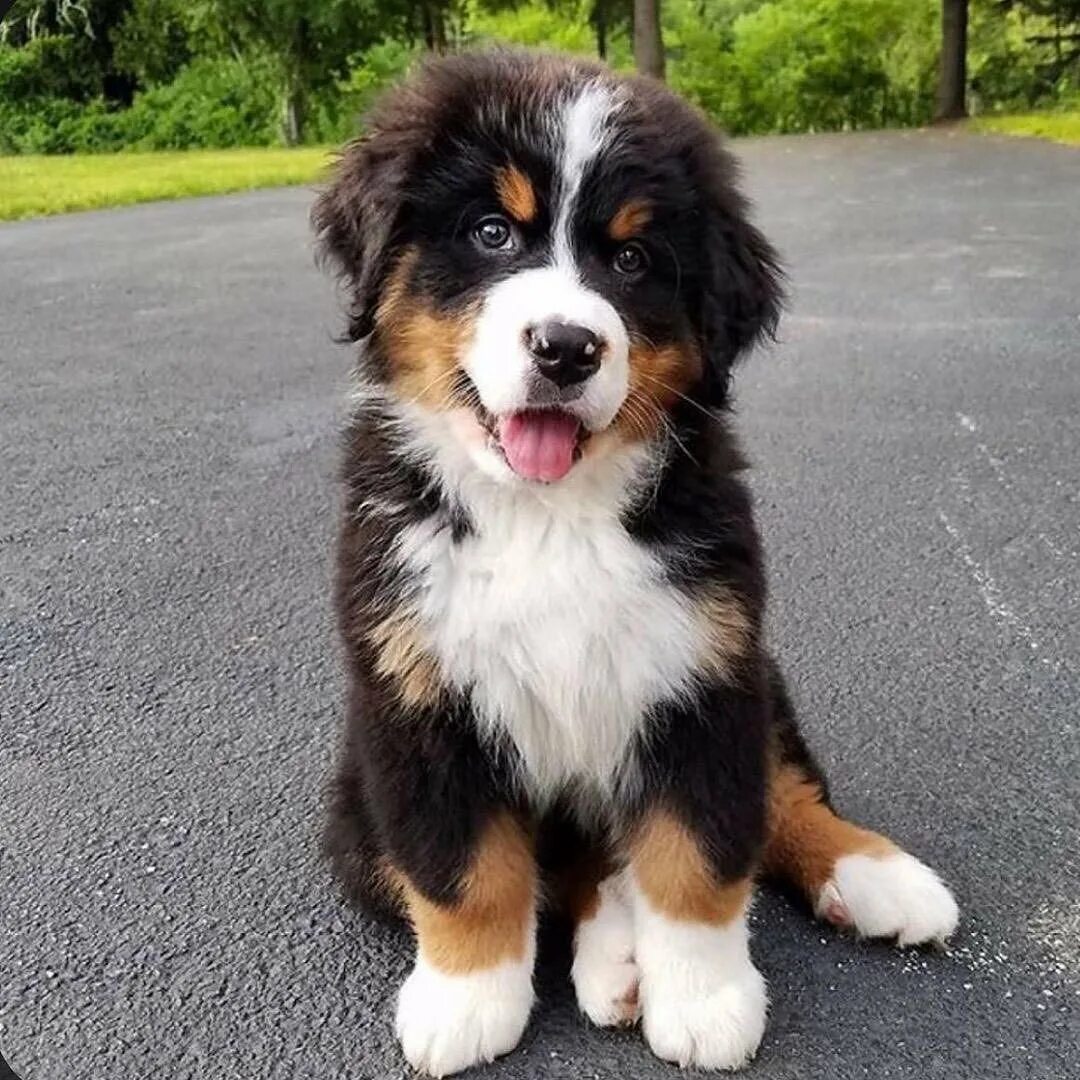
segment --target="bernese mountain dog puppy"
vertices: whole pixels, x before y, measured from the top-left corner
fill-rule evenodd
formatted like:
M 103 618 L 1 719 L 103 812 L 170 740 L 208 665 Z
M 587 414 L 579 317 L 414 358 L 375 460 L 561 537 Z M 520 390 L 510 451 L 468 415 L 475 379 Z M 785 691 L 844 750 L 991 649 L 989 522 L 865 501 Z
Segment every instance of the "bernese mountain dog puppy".
M 704 118 L 663 86 L 576 60 L 513 51 L 436 58 L 381 102 L 362 137 L 346 148 L 312 215 L 322 248 L 347 282 L 351 339 L 359 344 L 354 409 L 347 429 L 337 597 L 351 687 L 325 845 L 349 896 L 404 913 L 416 934 L 416 963 L 397 997 L 396 1030 L 407 1059 L 420 1071 L 442 1077 L 512 1050 L 531 1012 L 537 912 L 550 904 L 575 921 L 572 979 L 581 1010 L 597 1025 L 642 1024 L 647 1043 L 661 1059 L 708 1069 L 737 1069 L 753 1057 L 766 1026 L 766 986 L 750 956 L 746 914 L 759 875 L 791 884 L 823 920 L 904 945 L 946 939 L 958 921 L 955 901 L 933 871 L 886 839 L 839 817 L 802 737 L 762 632 L 765 585 L 761 550 L 728 410 L 733 363 L 776 325 L 782 297 L 777 254 L 749 220 L 733 162 Z

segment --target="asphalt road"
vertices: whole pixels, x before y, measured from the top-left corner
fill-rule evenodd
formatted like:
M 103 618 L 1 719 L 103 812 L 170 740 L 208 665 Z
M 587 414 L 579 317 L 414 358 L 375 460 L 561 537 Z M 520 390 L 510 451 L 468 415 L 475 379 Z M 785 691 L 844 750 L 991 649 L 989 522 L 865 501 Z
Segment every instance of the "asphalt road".
M 328 772 L 342 692 L 328 595 L 335 500 L 335 436 L 347 368 L 331 286 L 312 267 L 305 221 L 310 192 L 285 190 L 0 226 L 0 800 L 0 1047 L 23 1080 L 406 1077 L 391 1031 L 391 997 L 407 966 L 407 941 L 343 909 L 315 855 L 321 785 Z M 773 572 L 771 633 L 844 809 L 911 846 L 954 884 L 965 917 L 947 955 L 859 945 L 820 927 L 781 897 L 766 895 L 756 909 L 756 957 L 771 983 L 772 1018 L 752 1079 L 1080 1078 L 1080 748 L 1077 726 L 1080 697 L 1080 152 L 1040 143 L 917 133 L 752 141 L 740 145 L 762 222 L 788 257 L 795 294 L 779 347 L 753 358 L 741 375 L 740 408 Z M 565 986 L 566 951 L 553 939 L 539 981 L 542 1001 L 520 1051 L 477 1077 L 662 1080 L 678 1073 L 650 1057 L 638 1035 L 587 1031 Z

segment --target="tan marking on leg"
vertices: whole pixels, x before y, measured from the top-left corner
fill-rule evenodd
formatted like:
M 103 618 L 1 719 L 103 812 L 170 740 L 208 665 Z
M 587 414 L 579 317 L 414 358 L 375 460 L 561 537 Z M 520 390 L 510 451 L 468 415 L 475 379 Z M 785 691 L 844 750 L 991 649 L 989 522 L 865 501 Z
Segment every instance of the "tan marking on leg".
M 375 624 L 368 634 L 369 640 L 377 652 L 375 667 L 378 674 L 392 682 L 402 703 L 413 708 L 428 708 L 437 704 L 444 690 L 437 665 L 424 639 L 419 620 L 414 613 L 405 609 L 400 609 Z
M 653 909 L 672 919 L 716 925 L 726 925 L 744 913 L 752 888 L 752 879 L 746 878 L 727 883 L 719 882 L 701 850 L 698 840 L 668 812 L 657 812 L 650 816 L 638 831 L 632 843 L 632 864 L 637 884 Z
M 703 645 L 699 663 L 707 673 L 727 684 L 737 680 L 740 665 L 750 653 L 753 640 L 753 627 L 744 603 L 730 587 L 720 582 L 708 582 L 696 598 L 696 613 L 703 637 Z
M 820 786 L 794 765 L 782 762 L 774 770 L 770 780 L 768 837 L 764 860 L 765 872 L 788 881 L 805 893 L 812 906 L 817 906 L 821 889 L 831 877 L 837 860 L 845 855 L 858 854 L 883 857 L 896 853 L 898 847 L 885 837 L 844 820 L 825 804 Z
M 652 208 L 648 201 L 640 198 L 632 198 L 623 204 L 611 219 L 608 225 L 608 232 L 611 238 L 616 241 L 623 241 L 628 240 L 637 235 L 648 225 L 652 218 Z
M 495 189 L 500 202 L 509 215 L 520 223 L 527 224 L 534 220 L 538 211 L 538 203 L 534 187 L 528 177 L 514 165 L 497 169 L 495 176 Z
M 493 967 L 505 961 L 521 961 L 527 953 L 537 897 L 536 872 L 531 839 L 521 825 L 508 814 L 493 820 L 480 840 L 472 864 L 462 880 L 459 898 L 451 905 L 435 903 L 426 897 L 406 879 L 400 878 L 406 904 L 417 938 L 419 952 L 428 964 L 445 974 L 465 974 Z

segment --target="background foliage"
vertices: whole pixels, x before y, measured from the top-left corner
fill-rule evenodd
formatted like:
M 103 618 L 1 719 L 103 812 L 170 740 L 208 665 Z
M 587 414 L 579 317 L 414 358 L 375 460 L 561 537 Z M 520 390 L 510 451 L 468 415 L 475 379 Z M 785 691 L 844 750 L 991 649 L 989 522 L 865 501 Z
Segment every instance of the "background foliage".
M 225 0 L 18 0 L 0 28 L 0 153 L 53 153 L 130 148 L 157 149 L 336 142 L 350 134 L 375 92 L 402 72 L 421 51 L 503 40 L 603 56 L 617 67 L 631 67 L 631 0 Z M 931 117 L 938 60 L 940 0 L 661 0 L 668 80 L 734 133 L 849 129 L 926 123 Z M 1080 84 L 1080 0 L 972 0 L 969 65 L 973 103 L 981 113 L 1075 102 Z

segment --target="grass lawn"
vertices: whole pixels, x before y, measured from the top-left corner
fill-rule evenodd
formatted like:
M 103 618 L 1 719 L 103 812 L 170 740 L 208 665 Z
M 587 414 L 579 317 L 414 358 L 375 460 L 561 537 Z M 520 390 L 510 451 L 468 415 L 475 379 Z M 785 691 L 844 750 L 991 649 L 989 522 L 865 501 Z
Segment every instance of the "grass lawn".
M 1072 145 L 1080 145 L 1080 109 L 1071 111 L 1041 112 L 1026 114 L 977 117 L 969 122 L 975 131 L 991 132 L 1010 135 L 1038 137 Z
M 171 199 L 265 187 L 310 183 L 322 176 L 330 152 L 324 147 L 297 148 L 260 148 L 205 151 L 152 152 L 59 156 L 0 156 L 0 221 L 163 199 Z

